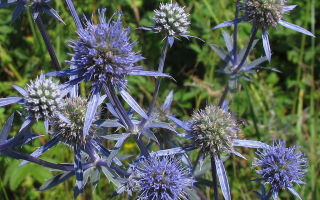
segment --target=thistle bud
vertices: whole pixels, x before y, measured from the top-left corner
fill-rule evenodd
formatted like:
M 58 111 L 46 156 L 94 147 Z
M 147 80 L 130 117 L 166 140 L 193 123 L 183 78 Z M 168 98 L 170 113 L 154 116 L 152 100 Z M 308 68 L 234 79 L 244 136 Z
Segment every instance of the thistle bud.
M 188 18 L 189 14 L 185 12 L 185 7 L 181 7 L 177 4 L 169 3 L 165 3 L 167 4 L 160 4 L 160 6 L 159 10 L 155 10 L 154 23 L 154 30 L 157 32 L 164 32 L 168 35 L 170 36 L 179 35 L 184 35 L 188 33 L 188 27 L 190 24 L 190 22 Z
M 221 108 L 214 106 L 207 106 L 204 110 L 200 110 L 194 113 L 191 124 L 192 131 L 191 132 L 195 143 L 204 153 L 208 153 L 212 152 L 218 154 L 225 153 L 229 153 L 233 148 L 233 141 L 237 136 L 238 129 L 237 124 L 230 113 L 226 111 Z
M 58 111 L 60 110 L 63 105 L 62 95 L 60 90 L 59 85 L 50 78 L 39 77 L 35 81 L 31 81 L 29 85 L 25 89 L 27 93 L 25 100 L 24 106 L 28 113 L 31 118 L 38 120 L 46 120 L 55 116 Z

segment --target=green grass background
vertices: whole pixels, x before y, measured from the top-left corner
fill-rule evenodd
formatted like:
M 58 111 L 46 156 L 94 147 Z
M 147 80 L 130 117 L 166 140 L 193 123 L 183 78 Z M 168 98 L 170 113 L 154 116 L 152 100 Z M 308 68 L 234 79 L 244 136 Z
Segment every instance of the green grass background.
M 293 0 L 289 2 L 299 6 L 284 18 L 288 21 L 310 30 L 318 37 L 312 38 L 282 27 L 270 30 L 270 41 L 273 54 L 271 63 L 264 65 L 279 69 L 282 73 L 262 71 L 252 76 L 252 80 L 242 85 L 238 92 L 229 96 L 232 111 L 243 124 L 243 138 L 271 143 L 273 139 L 285 139 L 288 145 L 300 145 L 310 161 L 309 171 L 306 178 L 307 185 L 295 188 L 304 199 L 315 200 L 320 198 L 320 177 L 319 112 L 320 82 L 319 75 L 320 52 L 319 35 L 319 0 Z M 223 46 L 222 30 L 212 31 L 212 27 L 221 22 L 234 18 L 235 2 L 232 0 L 176 0 L 181 4 L 186 6 L 186 10 L 191 13 L 191 23 L 190 34 L 203 38 L 207 42 L 203 43 L 198 40 L 176 40 L 174 47 L 169 50 L 165 70 L 174 77 L 176 82 L 163 80 L 158 103 L 162 102 L 172 88 L 175 92 L 174 101 L 172 105 L 173 110 L 180 118 L 187 119 L 195 109 L 202 108 L 208 103 L 216 103 L 228 78 L 214 71 L 224 64 L 210 48 L 208 44 L 216 44 Z M 13 8 L 0 9 L 0 98 L 18 94 L 9 84 L 24 85 L 42 72 L 48 72 L 54 70 L 40 34 L 29 13 L 24 13 L 14 24 L 10 25 Z M 142 63 L 145 69 L 152 70 L 156 69 L 162 44 L 162 36 L 135 29 L 136 27 L 152 25 L 153 9 L 157 8 L 161 1 L 149 0 L 112 0 L 108 1 L 88 0 L 78 0 L 74 2 L 78 13 L 84 13 L 88 16 L 99 8 L 107 8 L 109 18 L 116 9 L 124 12 L 124 25 L 132 27 L 132 40 L 138 40 L 137 50 L 141 50 L 145 59 Z M 0 157 L 0 199 L 31 199 L 73 199 L 74 178 L 50 190 L 43 192 L 36 191 L 44 181 L 57 173 L 33 164 L 17 168 L 19 161 L 8 158 Z M 247 157 L 247 161 L 236 158 L 230 159 L 225 163 L 231 188 L 233 199 L 257 199 L 253 192 L 259 189 L 259 184 L 250 180 L 256 177 L 251 167 L 254 151 L 247 149 L 239 150 Z M 68 65 L 64 61 L 71 58 L 66 54 L 72 50 L 67 46 L 67 40 L 77 38 L 74 32 L 76 28 L 64 0 L 57 0 L 50 3 L 60 14 L 67 26 L 43 14 L 43 19 L 60 62 L 65 70 Z M 147 107 L 151 101 L 155 81 L 151 78 L 137 77 L 129 77 L 130 91 L 139 103 Z M 84 193 L 79 199 L 109 199 L 115 189 L 103 176 L 94 192 L 89 184 Z M 54 162 L 72 162 L 72 152 L 66 146 L 58 145 L 41 158 Z M 247 41 L 250 31 L 250 24 L 242 23 L 239 27 L 239 43 L 242 48 Z M 2 125 L 9 115 L 17 109 L 23 111 L 19 105 L 0 108 L 0 125 Z M 20 150 L 29 153 L 49 139 L 44 136 Z M 135 143 L 130 142 L 123 147 L 122 153 L 137 154 Z M 250 56 L 251 60 L 264 54 L 260 40 L 256 48 Z M 213 199 L 211 188 L 201 185 L 200 189 L 208 198 Z M 45 134 L 40 123 L 33 128 L 36 133 Z M 280 194 L 281 199 L 294 199 L 287 191 Z M 88 94 L 88 85 L 82 85 L 81 90 L 82 94 Z M 21 122 L 16 117 L 14 129 L 16 132 Z M 128 195 L 122 195 L 114 199 L 128 199 Z M 223 30 L 233 33 L 231 27 Z M 210 173 L 203 175 L 210 180 Z M 97 20 L 96 14 L 92 19 Z

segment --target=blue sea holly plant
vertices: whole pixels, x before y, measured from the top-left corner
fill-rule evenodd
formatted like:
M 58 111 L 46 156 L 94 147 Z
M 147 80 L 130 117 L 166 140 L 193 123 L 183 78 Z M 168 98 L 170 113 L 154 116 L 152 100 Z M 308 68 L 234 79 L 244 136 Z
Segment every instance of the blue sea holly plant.
M 141 70 L 141 66 L 134 65 L 143 59 L 139 52 L 132 51 L 137 42 L 130 43 L 130 28 L 123 28 L 121 19 L 123 13 L 115 12 L 111 18 L 107 21 L 105 16 L 106 8 L 99 11 L 99 24 L 94 24 L 93 20 L 89 20 L 84 17 L 85 28 L 77 30 L 78 40 L 70 40 L 70 46 L 74 51 L 70 64 L 70 69 L 48 73 L 51 76 L 73 76 L 77 77 L 64 83 L 66 89 L 78 84 L 83 81 L 89 81 L 92 83 L 91 88 L 91 96 L 88 105 L 85 122 L 83 130 L 85 136 L 88 132 L 88 128 L 92 122 L 97 109 L 98 101 L 103 89 L 120 116 L 125 116 L 122 110 L 112 101 L 118 101 L 114 89 L 116 89 L 127 103 L 139 114 L 144 118 L 149 118 L 143 110 L 130 95 L 127 91 L 127 81 L 126 76 L 130 75 L 151 76 L 163 76 L 168 77 L 168 75 L 161 73 Z M 127 118 L 122 120 L 126 126 L 131 126 Z M 118 19 L 114 19 L 117 14 Z
M 251 46 L 252 42 L 254 39 L 259 28 L 262 30 L 262 38 L 264 50 L 267 57 L 270 62 L 271 58 L 271 50 L 269 42 L 268 29 L 271 28 L 275 28 L 279 25 L 283 26 L 310 36 L 315 36 L 311 32 L 301 27 L 294 24 L 288 22 L 283 19 L 285 15 L 288 12 L 294 9 L 297 5 L 286 5 L 288 1 L 284 0 L 244 0 L 240 6 L 240 11 L 241 9 L 243 15 L 233 20 L 224 22 L 218 25 L 213 28 L 214 29 L 225 27 L 237 24 L 244 21 L 252 23 L 252 29 L 251 34 L 250 41 L 248 46 Z
M 257 157 L 253 160 L 252 166 L 255 170 L 257 174 L 262 177 L 254 180 L 261 181 L 266 185 L 270 185 L 270 190 L 267 192 L 257 193 L 260 199 L 266 200 L 271 198 L 271 197 L 275 200 L 278 198 L 278 193 L 282 190 L 288 189 L 293 195 L 300 199 L 302 198 L 299 195 L 295 190 L 293 186 L 294 183 L 301 184 L 306 184 L 303 179 L 308 170 L 308 161 L 304 154 L 300 151 L 298 146 L 286 147 L 285 141 L 280 141 L 272 143 L 274 144 L 256 152 Z

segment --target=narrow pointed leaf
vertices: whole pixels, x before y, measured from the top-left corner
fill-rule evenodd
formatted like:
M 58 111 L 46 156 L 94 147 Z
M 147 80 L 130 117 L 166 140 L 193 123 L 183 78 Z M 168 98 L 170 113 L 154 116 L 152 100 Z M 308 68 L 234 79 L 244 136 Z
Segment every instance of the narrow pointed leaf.
M 195 147 L 175 147 L 177 148 L 168 149 L 150 153 L 150 156 L 154 156 L 158 157 L 161 156 L 165 156 L 172 155 L 181 154 L 191 151 L 195 149 Z
M 138 70 L 134 70 L 129 73 L 131 75 L 146 76 L 161 77 L 166 77 L 172 79 L 174 79 L 169 75 L 167 74 L 154 71 L 148 71 Z
M 46 8 L 42 9 L 44 12 L 50 15 L 64 24 L 65 24 L 65 23 L 59 15 L 57 11 L 52 8 L 48 9 L 44 9 Z
M 244 16 L 243 18 L 238 18 L 230 21 L 226 21 L 220 24 L 219 24 L 213 28 L 213 30 L 224 27 L 226 27 L 234 25 L 243 21 L 245 21 L 245 20 Z
M 262 38 L 264 50 L 267 58 L 270 63 L 271 60 L 271 50 L 269 40 L 268 34 L 267 30 L 263 30 L 262 33 Z
M 147 127 L 150 128 L 161 128 L 169 130 L 176 133 L 175 129 L 168 123 L 162 122 L 152 122 L 148 124 Z
M 58 112 L 57 115 L 59 119 L 66 123 L 70 125 L 71 123 L 68 118 L 65 117 L 62 113 Z
M 219 46 L 212 44 L 209 45 L 214 52 L 223 60 L 227 63 L 231 62 L 231 60 L 228 52 L 227 52 L 222 48 Z
M 173 90 L 171 90 L 166 98 L 164 104 L 163 102 L 162 108 L 167 111 L 169 111 L 171 106 L 171 104 L 173 100 Z
M 123 89 L 122 88 L 119 92 L 124 100 L 129 104 L 131 108 L 132 108 L 142 117 L 146 119 L 148 119 L 148 117 L 146 113 L 144 111 L 138 104 L 131 96 L 130 94 Z
M 119 118 L 119 117 L 116 111 L 113 107 L 112 104 L 108 103 L 106 103 L 107 107 L 107 108 L 112 115 L 117 118 Z
M 117 182 L 117 178 L 120 177 L 115 173 L 113 173 L 111 169 L 105 166 L 101 166 L 102 171 L 110 182 L 112 182 L 115 186 L 120 187 L 121 185 L 121 184 L 118 180 Z
M 37 158 L 47 151 L 54 146 L 60 141 L 60 137 L 58 136 L 55 137 L 49 141 L 44 145 L 40 147 L 35 151 L 30 155 L 34 157 Z M 20 167 L 28 163 L 28 162 L 30 162 L 25 160 L 21 162 L 19 166 Z
M 142 136 L 143 135 L 149 139 L 149 140 L 153 140 L 154 141 L 158 144 L 159 144 L 159 141 L 158 140 L 152 131 L 148 129 L 144 129 L 142 132 Z
M 246 160 L 247 160 L 243 155 L 238 152 L 234 150 L 233 150 L 230 152 L 237 156 Z
M 12 87 L 13 87 L 23 96 L 27 96 L 27 92 L 22 88 L 16 85 L 13 85 L 12 83 Z
M 124 137 L 123 137 L 117 141 L 113 149 L 107 159 L 107 164 L 110 166 L 112 162 L 112 161 L 116 156 L 125 142 L 130 136 L 130 134 L 126 134 L 128 135 L 124 135 Z
M 97 88 L 95 88 L 93 93 L 88 104 L 87 110 L 86 112 L 86 116 L 83 129 L 83 135 L 84 137 L 88 134 L 90 127 L 92 123 L 98 107 L 100 96 L 100 90 Z
M 302 199 L 298 193 L 296 192 L 294 188 L 290 187 L 286 188 L 295 196 L 301 200 L 302 200 Z
M 168 42 L 170 46 L 171 47 L 172 47 L 174 43 L 174 37 L 170 36 L 168 36 L 167 40 L 168 38 Z
M 75 145 L 74 148 L 74 164 L 76 179 L 76 185 L 75 187 L 81 192 L 82 192 L 84 187 L 83 182 L 83 172 L 81 156 L 81 149 L 77 146 L 79 145 Z
M 117 127 L 121 128 L 119 127 L 125 127 L 117 120 L 112 120 L 106 119 L 108 120 L 100 120 L 93 123 L 99 125 L 97 126 L 108 128 Z
M 298 5 L 287 5 L 289 6 L 284 6 L 284 12 L 287 12 L 292 10 Z
M 0 98 L 0 107 L 1 107 L 15 103 L 20 102 L 18 103 L 22 103 L 23 99 L 22 97 L 9 97 L 5 98 Z
M 246 140 L 234 139 L 234 146 L 244 147 L 253 148 L 267 148 L 270 146 L 262 142 L 256 141 Z
M 226 31 L 223 31 L 223 37 L 227 48 L 230 55 L 232 54 L 233 50 L 232 38 L 231 37 Z
M 12 125 L 14 117 L 14 112 L 5 122 L 0 132 L 0 145 L 3 141 L 7 140 L 7 138 L 10 132 Z
M 283 26 L 296 31 L 310 36 L 315 37 L 311 32 L 297 25 L 281 20 L 280 19 L 278 23 Z
M 227 176 L 222 160 L 216 155 L 214 155 L 215 162 L 217 173 L 217 174 L 219 181 L 222 193 L 225 199 L 226 200 L 231 200 L 230 189 Z
M 24 130 L 26 128 L 32 125 L 33 122 L 34 121 L 28 118 L 23 122 L 23 123 L 19 131 L 19 132 Z
M 167 115 L 168 118 L 174 122 L 179 126 L 187 131 L 191 131 L 191 128 L 187 125 L 188 124 L 172 116 Z
M 47 180 L 46 181 L 43 185 L 42 184 L 38 190 L 40 191 L 44 191 L 56 186 L 60 184 L 61 183 L 62 183 L 70 178 L 75 175 L 74 171 L 67 171 L 69 172 L 62 173 L 55 176 Z
M 275 190 L 272 194 L 273 200 L 277 200 L 278 198 L 278 192 L 276 191 Z
M 25 5 L 23 3 L 19 3 L 16 7 L 13 12 L 12 18 L 10 23 L 12 24 L 22 13 L 25 9 Z

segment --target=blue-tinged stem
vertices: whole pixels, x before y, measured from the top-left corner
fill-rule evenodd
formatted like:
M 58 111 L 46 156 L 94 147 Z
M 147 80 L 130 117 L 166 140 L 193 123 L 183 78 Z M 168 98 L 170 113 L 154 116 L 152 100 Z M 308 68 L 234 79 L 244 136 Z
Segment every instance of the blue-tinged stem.
M 237 62 L 237 42 L 238 28 L 238 24 L 237 22 L 234 26 L 233 42 L 233 57 L 234 55 L 233 65 L 235 66 Z M 240 2 L 241 1 L 237 0 L 236 4 L 235 19 L 238 19 L 239 13 L 239 6 Z
M 8 156 L 13 158 L 27 160 L 27 161 L 35 163 L 48 168 L 60 170 L 67 171 L 74 171 L 74 168 L 72 164 L 70 165 L 68 165 L 56 164 L 39 159 L 30 155 L 18 152 L 11 150 L 7 150 L 3 152 L 3 155 Z M 86 169 L 92 166 L 92 164 L 90 163 L 86 163 L 83 168 L 84 169 Z
M 158 72 L 161 73 L 163 73 L 164 65 L 166 58 L 168 48 L 169 44 L 168 39 L 165 39 L 164 45 L 161 52 L 161 56 L 158 68 Z M 156 103 L 156 99 L 157 99 L 160 87 L 161 81 L 161 77 L 158 77 L 156 81 L 155 91 L 153 97 L 152 101 L 147 114 L 148 114 L 149 117 L 152 113 Z
M 73 0 L 66 0 L 66 2 L 70 11 L 74 21 L 78 29 L 79 30 L 83 29 L 83 26 L 82 25 L 79 17 L 72 1 Z
M 211 156 L 211 169 L 213 185 L 214 193 L 214 198 L 215 200 L 219 200 L 218 182 L 217 177 L 217 173 L 216 169 L 215 160 L 213 155 L 209 155 Z
M 40 14 L 35 20 L 35 21 L 40 32 L 44 41 L 50 56 L 53 63 L 57 71 L 61 71 L 62 69 L 56 56 L 55 52 L 51 43 L 48 35 L 46 30 L 44 26 Z

